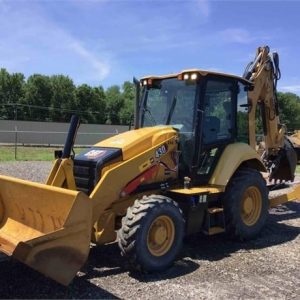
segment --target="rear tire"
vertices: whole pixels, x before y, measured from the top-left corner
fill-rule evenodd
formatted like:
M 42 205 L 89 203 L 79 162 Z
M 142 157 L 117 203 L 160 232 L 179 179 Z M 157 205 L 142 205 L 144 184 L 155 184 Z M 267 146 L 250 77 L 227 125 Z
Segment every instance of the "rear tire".
M 145 196 L 140 200 L 136 200 L 133 206 L 129 207 L 126 215 L 122 220 L 122 226 L 118 233 L 118 243 L 121 250 L 121 254 L 129 261 L 131 268 L 141 271 L 152 272 L 164 270 L 172 264 L 176 258 L 182 246 L 182 242 L 184 235 L 184 221 L 181 210 L 179 209 L 178 204 L 171 199 L 167 197 L 159 195 L 153 195 L 149 196 Z
M 268 215 L 268 208 L 269 204 L 268 197 L 268 190 L 265 181 L 260 173 L 256 170 L 247 168 L 243 168 L 236 172 L 236 173 L 231 180 L 226 189 L 224 197 L 224 210 L 226 231 L 231 238 L 241 240 L 248 240 L 253 238 L 259 234 L 265 223 Z

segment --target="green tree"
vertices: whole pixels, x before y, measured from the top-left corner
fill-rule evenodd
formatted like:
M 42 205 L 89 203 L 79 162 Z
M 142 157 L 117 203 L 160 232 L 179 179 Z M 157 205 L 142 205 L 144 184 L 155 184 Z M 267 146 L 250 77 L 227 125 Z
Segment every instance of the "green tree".
M 124 100 L 120 91 L 120 87 L 116 85 L 109 87 L 106 91 L 106 97 L 107 115 L 107 119 L 106 123 L 108 124 L 112 124 L 116 125 L 120 124 L 120 112 L 121 110 L 124 106 Z
M 93 88 L 85 84 L 84 84 L 77 87 L 75 92 L 76 98 L 76 108 L 79 112 L 82 123 L 98 123 L 102 124 L 105 123 L 105 110 L 106 106 L 105 99 L 105 95 L 104 91 L 102 87 Z
M 106 97 L 105 92 L 102 86 L 97 87 L 93 88 L 94 94 L 95 96 L 93 97 L 92 106 L 94 111 L 97 111 L 97 115 L 95 116 L 96 120 L 96 123 L 100 124 L 104 124 L 106 121 Z
M 300 97 L 295 94 L 291 93 L 285 93 L 279 92 L 278 95 L 278 100 L 280 115 L 280 121 L 287 126 L 288 130 L 289 131 L 293 131 L 297 129 L 300 129 Z
M 17 118 L 17 108 L 18 108 L 17 104 L 19 104 L 21 100 L 24 96 L 24 91 L 25 79 L 23 74 L 17 73 L 9 74 L 6 69 L 1 69 L 0 72 L 0 119 L 13 119 Z
M 120 109 L 120 113 L 119 114 L 121 124 L 126 125 L 128 125 L 133 122 L 134 110 L 135 92 L 135 88 L 134 84 L 128 81 L 125 81 L 122 88 L 123 92 L 122 91 L 122 96 L 124 103 L 123 107 Z
M 72 113 L 68 110 L 76 110 L 75 92 L 76 88 L 72 80 L 68 76 L 60 75 L 55 75 L 50 77 L 52 88 L 51 107 L 50 116 L 52 121 L 69 122 Z
M 0 72 L 0 115 L 1 113 L 0 118 L 3 119 L 8 119 L 8 113 L 6 104 L 8 103 L 9 93 L 9 82 L 10 76 L 6 69 L 1 69 Z
M 29 105 L 23 108 L 24 116 L 27 119 L 41 121 L 46 121 L 50 120 L 50 113 L 48 107 L 50 107 L 53 93 L 50 77 L 38 74 L 34 74 L 28 78 L 26 85 L 25 94 L 22 104 Z

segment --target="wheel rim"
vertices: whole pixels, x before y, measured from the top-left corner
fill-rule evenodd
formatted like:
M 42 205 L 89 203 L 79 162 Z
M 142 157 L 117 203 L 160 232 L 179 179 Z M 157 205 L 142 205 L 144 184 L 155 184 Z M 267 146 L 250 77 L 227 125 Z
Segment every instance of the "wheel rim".
M 241 216 L 242 220 L 246 225 L 251 226 L 255 224 L 259 218 L 261 213 L 262 205 L 262 196 L 258 188 L 254 186 L 250 186 L 252 187 L 247 188 L 243 196 L 241 206 Z
M 164 215 L 156 218 L 152 223 L 149 229 L 147 237 L 147 245 L 149 250 L 152 255 L 157 256 L 161 256 L 167 253 L 170 249 L 174 241 L 175 235 L 175 228 L 174 223 L 170 217 Z

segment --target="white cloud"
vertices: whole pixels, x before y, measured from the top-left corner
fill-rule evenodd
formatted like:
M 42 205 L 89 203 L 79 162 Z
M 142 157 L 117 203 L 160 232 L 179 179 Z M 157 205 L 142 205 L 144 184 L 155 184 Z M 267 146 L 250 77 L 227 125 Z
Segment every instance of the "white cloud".
M 88 62 L 93 69 L 97 72 L 97 77 L 100 81 L 104 79 L 109 75 L 110 71 L 110 65 L 106 62 L 105 61 L 98 58 L 91 52 L 86 49 L 78 40 L 73 40 L 69 45 L 70 48 L 87 62 Z
M 295 85 L 283 86 L 279 88 L 283 90 L 285 91 L 295 93 L 299 93 L 300 91 L 300 83 L 299 85 Z
M 90 81 L 94 81 L 98 82 L 106 78 L 110 72 L 110 60 L 108 54 L 98 49 L 94 53 L 90 44 L 89 46 L 77 37 L 70 33 L 55 22 L 48 19 L 39 7 L 15 7 L 6 5 L 3 8 L 0 1 L 0 66 L 14 72 L 22 72 L 28 75 L 34 73 L 61 74 L 70 75 L 76 83 L 82 83 Z
M 223 39 L 228 42 L 232 42 L 246 44 L 251 42 L 253 38 L 248 31 L 243 29 L 237 28 L 229 28 L 220 32 L 220 34 Z
M 259 32 L 254 33 L 242 28 L 228 28 L 219 32 L 219 35 L 224 42 L 236 43 L 241 44 L 249 44 L 253 42 L 261 40 L 263 41 L 270 40 L 270 37 L 263 34 Z

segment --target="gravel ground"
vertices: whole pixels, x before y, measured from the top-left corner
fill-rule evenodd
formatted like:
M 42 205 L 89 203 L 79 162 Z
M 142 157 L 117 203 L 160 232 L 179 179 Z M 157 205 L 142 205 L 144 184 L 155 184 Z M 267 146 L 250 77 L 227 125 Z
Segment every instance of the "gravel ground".
M 228 241 L 223 234 L 210 237 L 199 234 L 186 239 L 180 258 L 173 267 L 157 275 L 141 275 L 129 272 L 115 244 L 99 247 L 93 247 L 87 263 L 68 288 L 61 286 L 18 262 L 4 259 L 0 263 L 0 298 L 127 298 L 157 299 L 158 297 L 166 299 L 206 298 L 215 299 L 300 299 L 300 202 L 290 202 L 290 203 L 271 210 L 267 225 L 257 239 L 246 243 Z M 0 174 L 12 175 L 22 178 L 38 181 L 44 181 L 52 164 L 45 162 L 16 162 L 14 163 L 0 163 Z

